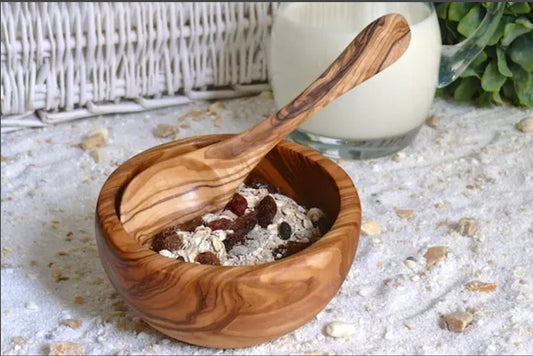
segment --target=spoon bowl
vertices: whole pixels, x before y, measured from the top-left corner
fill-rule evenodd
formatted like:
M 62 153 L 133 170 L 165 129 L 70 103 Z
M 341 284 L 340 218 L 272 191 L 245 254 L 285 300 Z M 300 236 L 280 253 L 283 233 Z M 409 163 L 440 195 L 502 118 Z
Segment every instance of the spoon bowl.
M 301 326 L 318 314 L 337 293 L 352 264 L 358 243 L 361 221 L 360 203 L 357 192 L 349 176 L 337 165 L 317 152 L 300 145 L 284 141 L 275 146 L 258 164 L 252 172 L 279 189 L 284 194 L 309 207 L 314 206 L 321 208 L 331 220 L 332 227 L 321 239 L 298 253 L 274 262 L 259 265 L 234 267 L 201 265 L 174 260 L 160 255 L 149 249 L 152 237 L 144 234 L 131 235 L 120 221 L 118 207 L 124 189 L 134 177 L 155 165 L 232 137 L 231 135 L 212 135 L 191 138 L 162 145 L 143 152 L 124 163 L 106 181 L 99 195 L 96 214 L 97 242 L 100 258 L 110 281 L 129 306 L 148 324 L 170 337 L 199 346 L 225 348 L 249 346 L 275 339 Z M 153 228 L 159 230 L 172 225 L 171 221 L 163 221 Z M 181 210 L 178 205 L 169 214 Z

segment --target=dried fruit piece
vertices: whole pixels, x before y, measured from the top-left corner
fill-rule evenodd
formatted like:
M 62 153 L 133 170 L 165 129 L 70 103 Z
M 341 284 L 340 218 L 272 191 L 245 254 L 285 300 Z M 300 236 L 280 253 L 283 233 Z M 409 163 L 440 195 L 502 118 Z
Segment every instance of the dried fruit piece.
M 50 348 L 49 355 L 83 355 L 84 353 L 84 349 L 82 345 L 72 342 L 65 341 L 61 341 L 50 345 Z
M 442 246 L 435 246 L 437 247 L 432 247 L 427 250 L 424 256 L 426 260 L 426 267 L 430 267 L 436 264 L 437 262 L 446 260 L 446 258 L 447 248 Z
M 396 209 L 395 211 L 398 217 L 409 220 L 413 218 L 414 216 L 414 211 L 411 209 Z
M 468 312 L 455 312 L 445 315 L 441 316 L 441 327 L 447 330 L 458 333 L 462 332 L 473 320 L 473 315 Z
M 280 259 L 294 254 L 301 251 L 311 245 L 311 243 L 310 242 L 306 242 L 288 241 L 286 244 L 278 246 L 276 249 L 274 249 L 272 253 L 275 260 L 279 260 Z
M 210 252 L 203 252 L 198 254 L 195 260 L 197 262 L 201 264 L 212 265 L 220 265 L 220 262 L 218 258 L 214 253 Z
M 472 218 L 463 218 L 461 219 L 460 219 L 457 225 L 456 229 L 461 235 L 471 237 L 475 236 L 479 229 L 479 224 L 477 220 Z
M 279 226 L 278 229 L 279 237 L 284 240 L 288 240 L 291 236 L 292 232 L 292 228 L 291 227 L 287 222 L 283 221 Z
M 230 229 L 231 225 L 232 225 L 232 221 L 229 219 L 224 218 L 220 218 L 212 221 L 207 224 L 207 226 L 213 230 L 226 230 Z
M 262 199 L 256 207 L 255 210 L 257 213 L 257 222 L 261 227 L 266 228 L 272 221 L 277 211 L 277 206 L 273 198 L 269 194 Z
M 198 226 L 202 226 L 204 222 L 203 221 L 202 216 L 195 218 L 185 223 L 178 225 L 177 228 L 182 231 L 194 231 Z
M 171 236 L 175 236 L 178 237 L 176 234 L 176 227 L 172 226 L 173 227 L 167 227 L 157 234 L 154 237 L 151 244 L 151 249 L 154 251 L 158 252 L 161 250 L 166 249 L 170 251 L 167 247 L 167 246 L 174 245 L 173 240 L 169 238 L 167 242 L 167 238 Z M 181 239 L 180 242 L 181 244 Z
M 158 124 L 156 129 L 154 132 L 155 136 L 161 138 L 165 138 L 170 136 L 178 132 L 179 130 L 178 128 L 168 124 Z
M 240 245 L 244 243 L 246 234 L 243 230 L 238 230 L 233 233 L 229 234 L 223 242 L 227 251 L 229 251 L 236 245 Z
M 257 223 L 257 214 L 255 211 L 244 215 L 240 216 L 232 222 L 230 229 L 234 231 L 234 232 L 241 231 L 242 231 L 245 235 L 254 228 Z
M 272 194 L 277 193 L 280 191 L 274 187 L 269 183 L 258 175 L 254 174 L 255 175 L 250 175 L 247 179 L 247 185 L 255 189 L 265 188 L 269 191 L 268 192 Z
M 371 236 L 379 235 L 381 233 L 382 229 L 381 225 L 376 221 L 372 221 L 362 224 L 361 229 L 361 230 L 364 235 Z
M 477 292 L 492 292 L 496 290 L 497 286 L 497 285 L 493 283 L 489 283 L 478 281 L 471 281 L 466 284 L 466 288 L 470 291 Z
M 354 334 L 356 330 L 355 325 L 351 324 L 345 322 L 335 321 L 328 324 L 325 329 L 326 334 L 332 337 L 339 338 L 348 338 Z
M 241 195 L 239 193 L 235 193 L 230 202 L 226 205 L 226 209 L 231 211 L 238 216 L 240 216 L 244 214 L 248 206 L 247 200 Z

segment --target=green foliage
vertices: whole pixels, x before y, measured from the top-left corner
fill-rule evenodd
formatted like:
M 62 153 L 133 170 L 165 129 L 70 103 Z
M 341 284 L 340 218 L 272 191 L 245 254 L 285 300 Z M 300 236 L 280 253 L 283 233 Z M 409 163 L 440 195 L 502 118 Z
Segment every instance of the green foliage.
M 476 58 L 456 81 L 446 87 L 437 91 L 437 95 L 452 95 L 456 100 L 473 102 L 481 106 L 509 104 L 526 107 L 533 107 L 533 2 L 508 2 L 503 16 L 487 47 Z M 475 3 L 449 2 L 447 3 L 435 3 L 440 25 L 443 44 L 448 45 L 459 43 L 474 32 L 479 25 L 485 15 L 487 3 Z

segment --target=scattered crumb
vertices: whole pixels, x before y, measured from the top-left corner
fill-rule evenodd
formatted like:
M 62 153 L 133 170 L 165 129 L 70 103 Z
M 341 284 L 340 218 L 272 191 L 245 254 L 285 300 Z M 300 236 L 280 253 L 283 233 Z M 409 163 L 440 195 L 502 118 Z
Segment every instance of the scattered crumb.
M 528 117 L 530 118 L 525 118 L 520 121 L 521 122 L 516 123 L 515 127 L 520 131 L 526 133 L 533 132 L 533 117 Z
M 497 285 L 493 283 L 488 283 L 479 281 L 475 281 L 467 282 L 466 287 L 469 291 L 478 292 L 492 292 L 496 290 L 497 286 Z
M 77 329 L 81 327 L 82 323 L 82 321 L 78 319 L 65 319 L 63 322 L 63 324 L 73 329 Z
M 414 211 L 411 209 L 396 209 L 395 211 L 398 217 L 409 220 L 413 218 L 414 216 Z
M 271 91 L 262 91 L 257 97 L 262 99 L 271 100 L 273 99 L 273 95 Z
M 339 321 L 335 321 L 328 324 L 325 329 L 326 334 L 329 336 L 337 338 L 348 338 L 354 334 L 356 330 L 355 325 L 344 322 Z
M 381 225 L 376 221 L 373 221 L 362 224 L 361 229 L 361 230 L 364 235 L 371 236 L 379 235 L 381 233 L 382 229 Z
M 433 114 L 433 115 L 429 117 L 426 121 L 426 123 L 429 127 L 436 128 L 438 127 L 438 119 L 437 115 Z
M 99 150 L 93 150 L 89 152 L 91 153 L 90 154 L 93 159 L 95 163 L 99 163 L 103 161 L 103 153 Z
M 30 311 L 38 311 L 39 309 L 39 308 L 35 303 L 30 301 L 25 304 L 25 308 Z
M 430 247 L 426 252 L 424 256 L 426 260 L 426 267 L 430 267 L 434 265 L 438 262 L 446 260 L 447 248 L 443 246 L 437 246 L 433 247 Z
M 61 341 L 50 345 L 50 350 L 49 355 L 83 355 L 84 353 L 84 349 L 82 345 L 72 342 L 65 341 Z
M 186 123 L 184 123 L 179 126 L 179 127 L 183 129 L 187 129 L 190 128 L 190 125 Z
M 7 163 L 8 161 L 8 157 L 2 156 L 0 156 L 2 158 L 0 158 L 2 163 Z
M 26 339 L 23 337 L 19 336 L 15 336 L 13 339 L 13 343 L 18 344 L 16 345 L 21 345 L 25 343 L 26 343 Z
M 154 136 L 161 138 L 165 138 L 170 136 L 173 135 L 179 131 L 180 130 L 176 127 L 168 124 L 158 124 L 154 132 Z
M 77 304 L 81 305 L 82 304 L 84 303 L 84 298 L 80 296 L 76 296 L 74 299 L 74 303 Z
M 459 220 L 459 221 L 456 228 L 457 232 L 464 236 L 472 237 L 476 235 L 479 229 L 479 224 L 477 220 L 472 218 L 463 218 Z
M 415 259 L 412 257 L 408 257 L 404 262 L 405 265 L 409 268 L 413 270 L 415 269 L 417 264 Z
M 444 204 L 442 201 L 440 201 L 434 204 L 435 208 L 441 209 L 444 208 L 445 205 Z
M 466 327 L 471 323 L 473 319 L 473 315 L 468 312 L 455 312 L 441 316 L 441 328 L 454 332 L 458 333 L 463 332 Z
M 212 114 L 216 116 L 219 116 L 223 111 L 226 107 L 224 103 L 220 102 L 215 102 L 208 107 L 208 111 Z
M 393 154 L 391 158 L 394 162 L 398 162 L 402 161 L 405 156 L 403 153 L 397 153 Z
M 88 134 L 84 139 L 80 145 L 81 148 L 85 150 L 94 150 L 94 149 L 107 146 L 108 132 L 104 127 L 99 129 L 95 130 Z

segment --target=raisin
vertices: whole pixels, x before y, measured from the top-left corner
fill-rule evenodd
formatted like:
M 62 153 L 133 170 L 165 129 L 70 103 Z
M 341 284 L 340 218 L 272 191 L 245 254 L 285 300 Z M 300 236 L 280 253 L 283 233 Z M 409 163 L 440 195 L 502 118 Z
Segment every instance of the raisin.
M 265 180 L 257 175 L 254 175 L 249 177 L 247 185 L 251 187 L 256 189 L 265 188 L 267 189 L 269 193 L 277 193 L 280 191 L 279 190 L 275 188 Z
M 226 230 L 230 229 L 231 225 L 232 225 L 232 221 L 228 219 L 222 218 L 214 220 L 207 224 L 207 226 L 213 230 Z
M 317 225 L 318 229 L 319 228 L 321 234 L 323 235 L 327 233 L 330 230 L 331 226 L 331 225 L 327 218 L 323 217 L 322 217 L 318 220 Z
M 282 222 L 279 226 L 278 229 L 279 237 L 284 240 L 288 240 L 291 236 L 292 232 L 291 226 L 286 222 Z
M 178 225 L 178 229 L 182 231 L 193 231 L 197 228 L 196 227 L 203 225 L 203 220 L 201 216 L 200 216 L 180 225 Z
M 291 255 L 301 251 L 311 245 L 311 243 L 309 242 L 304 242 L 288 241 L 286 244 L 278 246 L 277 248 L 273 250 L 273 256 L 275 260 L 279 260 L 280 259 Z
M 230 202 L 226 205 L 226 209 L 230 210 L 231 211 L 238 216 L 240 216 L 244 214 L 248 206 L 247 200 L 241 195 L 237 193 L 232 197 L 232 198 Z
M 262 228 L 266 228 L 272 221 L 277 211 L 277 206 L 273 198 L 269 195 L 268 195 L 262 199 L 256 207 L 255 210 L 257 214 L 257 222 Z
M 155 235 L 152 241 L 151 245 L 151 249 L 157 252 L 158 252 L 163 249 L 166 249 L 165 244 L 165 239 L 170 236 L 175 235 L 177 227 L 176 226 L 172 226 L 164 229 L 162 231 Z
M 245 240 L 246 232 L 243 231 L 245 230 L 238 230 L 233 233 L 227 235 L 226 239 L 223 242 L 227 251 L 229 251 L 236 245 L 243 244 Z
M 255 211 L 241 216 L 234 220 L 229 228 L 235 232 L 239 231 L 243 231 L 244 235 L 245 235 L 254 228 L 257 223 L 257 215 Z
M 210 252 L 203 252 L 198 254 L 195 260 L 197 262 L 201 264 L 210 265 L 220 265 L 220 262 L 218 258 L 214 253 Z

